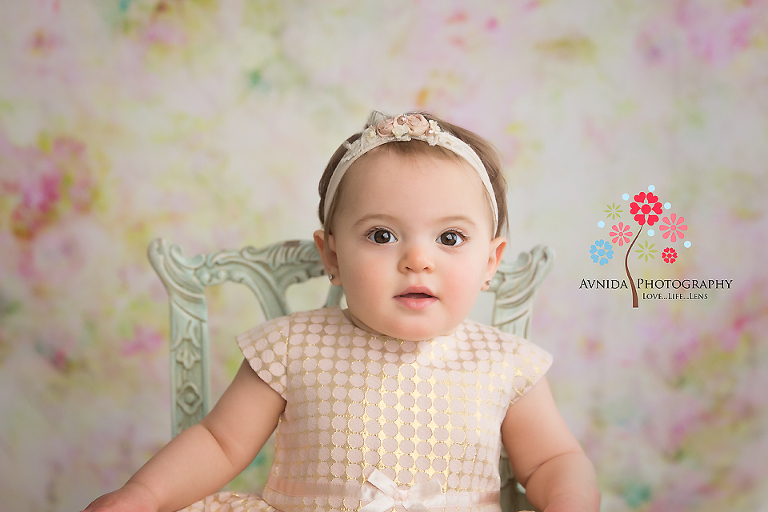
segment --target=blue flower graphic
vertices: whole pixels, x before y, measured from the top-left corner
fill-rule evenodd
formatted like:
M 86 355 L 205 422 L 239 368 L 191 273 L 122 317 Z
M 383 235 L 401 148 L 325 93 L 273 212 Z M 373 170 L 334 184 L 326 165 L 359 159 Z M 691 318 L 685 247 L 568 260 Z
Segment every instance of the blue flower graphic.
M 609 260 L 613 258 L 614 252 L 611 244 L 601 238 L 591 245 L 590 251 L 593 262 L 598 263 L 602 266 L 606 264 Z

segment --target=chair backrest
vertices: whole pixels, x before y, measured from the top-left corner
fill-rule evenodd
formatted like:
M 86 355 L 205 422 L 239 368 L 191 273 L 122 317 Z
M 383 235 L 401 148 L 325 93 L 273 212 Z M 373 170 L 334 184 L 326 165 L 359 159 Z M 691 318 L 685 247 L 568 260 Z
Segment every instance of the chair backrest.
M 168 290 L 170 305 L 170 371 L 172 391 L 172 432 L 174 436 L 186 428 L 200 421 L 210 409 L 208 313 L 205 292 L 206 287 L 230 281 L 245 284 L 255 294 L 267 320 L 291 313 L 285 297 L 287 286 L 326 274 L 313 241 L 291 240 L 258 249 L 249 246 L 238 250 L 225 250 L 189 257 L 185 256 L 180 247 L 162 239 L 155 239 L 149 244 L 148 255 L 151 263 Z M 491 283 L 490 291 L 495 293 L 492 324 L 502 330 L 528 339 L 535 293 L 554 262 L 554 252 L 547 246 L 538 245 L 528 252 L 522 252 L 513 263 L 502 262 Z M 502 503 L 519 502 L 517 485 L 506 461 L 502 461 Z M 341 287 L 332 286 L 325 306 L 339 305 L 343 292 Z M 514 506 L 532 508 L 525 501 Z M 518 510 L 507 505 L 504 510 Z

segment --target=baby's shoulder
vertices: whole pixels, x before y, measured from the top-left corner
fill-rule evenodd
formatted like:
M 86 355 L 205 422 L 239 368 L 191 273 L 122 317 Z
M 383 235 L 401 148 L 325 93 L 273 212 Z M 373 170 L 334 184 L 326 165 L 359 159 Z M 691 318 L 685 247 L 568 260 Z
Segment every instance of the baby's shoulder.
M 463 338 L 473 346 L 500 352 L 507 355 L 516 355 L 527 357 L 534 354 L 539 356 L 546 360 L 551 361 L 552 356 L 546 350 L 526 339 L 517 335 L 503 331 L 496 327 L 486 325 L 472 320 L 466 319 L 461 325 L 457 333 L 457 337 Z
M 514 344 L 520 341 L 527 342 L 524 338 L 518 336 L 504 331 L 494 326 L 487 325 L 470 319 L 465 319 L 459 326 L 455 332 L 455 336 L 460 339 L 464 339 L 470 342 L 475 341 L 480 341 L 489 342 L 493 344 Z
M 266 321 L 235 337 L 240 345 L 262 339 L 266 339 L 271 342 L 275 342 L 280 338 L 287 338 L 295 334 L 318 333 L 332 331 L 345 323 L 345 318 L 340 308 L 335 307 L 296 312 Z

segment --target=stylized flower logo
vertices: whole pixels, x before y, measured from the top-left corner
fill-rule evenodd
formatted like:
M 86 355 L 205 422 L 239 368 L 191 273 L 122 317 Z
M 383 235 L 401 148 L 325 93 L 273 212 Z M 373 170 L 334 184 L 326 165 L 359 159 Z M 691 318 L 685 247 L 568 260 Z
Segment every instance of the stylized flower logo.
M 645 244 L 641 243 L 637 246 L 640 247 L 634 251 L 641 254 L 637 258 L 639 259 L 644 258 L 647 263 L 649 256 L 651 259 L 655 259 L 654 253 L 659 251 L 652 248 L 656 245 L 654 244 L 649 245 L 648 241 L 645 241 Z
M 621 213 L 623 213 L 623 210 L 621 210 L 621 205 L 616 205 L 613 201 L 611 205 L 606 205 L 607 209 L 603 211 L 607 214 L 605 218 L 610 217 L 614 220 L 621 217 Z
M 606 264 L 609 260 L 613 258 L 614 252 L 612 248 L 611 244 L 602 239 L 597 241 L 591 246 L 590 251 L 593 262 L 598 263 L 602 266 Z
M 619 222 L 618 225 L 613 225 L 612 227 L 613 231 L 610 232 L 611 240 L 613 243 L 617 243 L 621 247 L 624 243 L 628 243 L 630 241 L 630 237 L 634 234 L 630 230 L 630 226 Z
M 676 251 L 672 247 L 668 247 L 664 249 L 662 254 L 662 258 L 666 263 L 670 263 L 670 264 L 675 262 L 678 256 Z
M 652 226 L 659 221 L 658 215 L 662 213 L 662 204 L 658 200 L 659 197 L 650 192 L 641 192 L 634 196 L 635 202 L 630 203 L 630 214 L 634 214 L 634 219 L 642 226 L 646 224 Z
M 664 224 L 660 224 L 659 228 L 663 233 L 663 238 L 669 238 L 671 242 L 675 242 L 678 238 L 683 239 L 685 234 L 682 232 L 687 230 L 688 226 L 683 224 L 684 220 L 684 217 L 677 217 L 674 213 L 667 217 L 662 218 Z
M 636 253 L 638 261 L 644 259 L 646 263 L 654 263 L 658 259 L 658 264 L 672 264 L 679 259 L 678 252 L 672 246 L 676 241 L 686 248 L 691 248 L 690 234 L 684 218 L 670 213 L 673 203 L 660 200 L 661 195 L 656 195 L 656 187 L 651 184 L 647 189 L 634 195 L 625 192 L 620 196 L 624 203 L 605 203 L 603 213 L 607 215 L 597 222 L 597 227 L 610 232 L 603 240 L 598 240 L 592 245 L 590 250 L 592 261 L 606 266 L 614 257 L 614 249 L 621 256 L 617 259 L 623 259 L 627 285 L 631 288 L 633 308 L 637 308 L 639 301 L 638 288 L 641 280 L 636 281 L 632 278 L 630 255 Z M 629 215 L 613 225 L 609 219 L 619 220 L 626 211 Z M 649 238 L 644 241 L 639 238 L 644 234 Z M 655 235 L 657 244 L 649 243 Z

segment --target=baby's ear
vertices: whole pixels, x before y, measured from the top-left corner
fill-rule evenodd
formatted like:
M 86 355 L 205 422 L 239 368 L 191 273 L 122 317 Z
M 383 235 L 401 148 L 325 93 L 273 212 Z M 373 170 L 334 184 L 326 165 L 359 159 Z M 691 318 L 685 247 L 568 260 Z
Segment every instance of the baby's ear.
M 332 234 L 326 237 L 324 230 L 318 230 L 314 232 L 313 238 L 324 266 L 327 275 L 329 276 L 331 283 L 336 285 L 340 284 L 337 255 L 335 251 L 335 241 Z
M 502 237 L 498 237 L 490 241 L 489 252 L 489 257 L 485 280 L 486 282 L 491 280 L 495 274 L 500 263 L 507 244 L 506 238 Z

